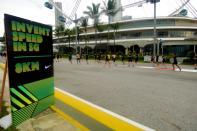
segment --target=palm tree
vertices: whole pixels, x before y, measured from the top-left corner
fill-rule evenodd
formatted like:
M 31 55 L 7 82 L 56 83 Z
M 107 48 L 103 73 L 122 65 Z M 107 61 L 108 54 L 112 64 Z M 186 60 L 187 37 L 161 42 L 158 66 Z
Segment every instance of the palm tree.
M 101 38 L 102 40 L 101 35 L 102 35 L 101 32 L 102 32 L 106 29 L 106 25 L 102 24 L 98 24 L 97 26 L 98 32 L 100 32 L 99 38 L 100 40 L 100 45 L 101 43 Z
M 87 30 L 88 22 L 88 18 L 82 18 L 82 21 L 81 26 L 84 27 L 85 35 L 85 44 L 86 50 L 87 48 Z M 87 49 L 86 52 L 88 55 L 88 51 Z
M 58 40 L 60 36 L 63 36 L 64 32 L 65 29 L 63 25 L 59 25 L 61 26 L 57 26 L 55 29 L 55 36 L 58 37 Z
M 88 11 L 84 11 L 84 14 L 87 14 L 92 20 L 93 18 L 95 33 L 95 42 L 97 46 L 97 25 L 99 22 L 99 18 L 100 14 L 99 10 L 100 4 L 96 4 L 92 3 L 92 8 L 91 6 L 87 6 Z
M 80 36 L 80 35 L 82 32 L 82 30 L 77 26 L 76 30 L 77 28 L 77 40 L 78 44 L 77 48 L 77 52 L 80 52 L 81 55 L 81 48 L 79 44 Z
M 97 26 L 98 32 L 100 32 L 100 33 L 104 31 L 106 27 L 105 25 L 99 24 Z M 100 39 L 100 44 L 101 42 L 101 37 Z
M 69 48 L 69 54 L 70 52 L 70 29 L 68 28 L 67 27 L 64 31 L 64 36 L 68 36 Z
M 57 26 L 54 31 L 55 31 L 55 36 L 58 37 L 58 42 L 60 42 L 60 41 L 59 37 L 64 35 L 64 30 L 65 30 L 63 25 L 59 25 L 61 26 Z M 58 46 L 58 51 L 60 51 L 61 46 Z
M 121 9 L 115 10 L 116 8 L 116 0 L 109 0 L 106 2 L 107 1 L 103 1 L 104 5 L 103 12 L 105 12 L 105 13 L 108 17 L 108 31 L 107 44 L 109 43 L 109 32 L 110 22 L 112 21 L 112 17 Z M 107 49 L 108 51 L 108 47 L 107 45 Z
M 119 26 L 119 23 L 113 23 L 115 24 L 111 24 L 111 27 L 114 31 L 114 53 L 116 53 L 115 46 L 116 33 L 119 28 L 120 24 Z

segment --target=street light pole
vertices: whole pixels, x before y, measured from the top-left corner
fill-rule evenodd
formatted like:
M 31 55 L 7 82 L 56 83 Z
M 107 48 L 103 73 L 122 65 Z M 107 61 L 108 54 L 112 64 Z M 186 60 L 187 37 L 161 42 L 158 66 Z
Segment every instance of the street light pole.
M 77 40 L 78 42 L 77 37 L 78 32 L 77 29 L 77 14 L 75 14 L 75 36 L 76 34 L 75 39 L 76 50 L 76 54 L 78 51 L 78 49 Z
M 157 38 L 156 25 L 156 1 L 154 1 L 154 37 L 153 50 L 153 54 L 155 57 L 156 53 L 156 44 Z

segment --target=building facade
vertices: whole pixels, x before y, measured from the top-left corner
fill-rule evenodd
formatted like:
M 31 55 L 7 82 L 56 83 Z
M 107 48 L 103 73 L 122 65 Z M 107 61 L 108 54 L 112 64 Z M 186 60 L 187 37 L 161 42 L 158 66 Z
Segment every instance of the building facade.
M 55 8 L 55 27 L 59 27 L 60 25 L 63 26 L 64 26 L 64 22 L 63 22 L 59 20 L 61 16 L 62 18 L 63 14 Z M 55 4 L 62 12 L 62 3 L 60 2 L 55 2 Z
M 112 22 L 114 22 L 122 20 L 122 10 L 118 11 L 112 18 Z M 122 5 L 121 4 L 121 0 L 116 0 L 116 4 L 115 8 L 116 6 L 115 10 L 119 10 L 120 9 Z
M 119 26 L 115 29 L 111 27 L 109 33 L 109 38 L 108 35 L 107 27 L 106 29 L 107 24 L 101 24 L 106 30 L 99 32 L 95 35 L 94 31 L 94 27 L 92 26 L 87 27 L 87 33 L 83 33 L 79 34 L 79 44 L 76 46 L 75 41 L 71 42 L 72 47 L 78 46 L 82 47 L 82 50 L 86 46 L 98 51 L 103 52 L 109 51 L 112 52 L 121 52 L 126 53 L 134 51 L 138 53 L 151 54 L 153 53 L 153 46 L 154 42 L 153 37 L 153 18 L 144 18 L 140 19 L 136 19 L 120 21 L 111 23 Z M 159 50 L 156 51 L 160 54 L 166 54 L 175 53 L 179 56 L 186 56 L 192 52 L 196 52 L 197 38 L 197 19 L 190 18 L 186 17 L 158 17 L 156 26 L 157 32 L 157 41 L 156 45 L 159 46 Z M 60 38 L 61 44 L 64 45 L 68 45 L 68 37 L 66 36 Z M 56 43 L 57 38 L 55 38 L 54 41 Z M 85 30 L 82 27 L 81 30 Z

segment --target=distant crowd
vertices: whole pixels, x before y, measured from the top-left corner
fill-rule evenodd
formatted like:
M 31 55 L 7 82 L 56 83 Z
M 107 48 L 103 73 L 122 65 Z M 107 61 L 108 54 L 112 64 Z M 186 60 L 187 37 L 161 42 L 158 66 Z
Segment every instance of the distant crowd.
M 111 67 L 111 65 L 117 66 L 117 62 L 116 64 L 117 59 L 117 55 L 115 54 L 103 54 L 99 53 L 94 55 L 94 59 L 98 64 L 103 63 L 104 63 L 104 66 L 108 66 Z M 129 68 L 130 66 L 134 67 L 138 62 L 139 60 L 139 56 L 140 55 L 136 54 L 129 53 L 127 56 L 123 54 L 124 55 L 118 55 L 118 59 L 122 62 L 123 65 L 127 64 Z M 160 68 L 160 65 L 164 66 L 166 69 L 166 65 L 165 65 L 167 61 L 165 56 L 151 56 L 150 64 L 151 62 L 152 64 L 152 65 L 158 68 Z M 84 59 L 86 62 L 86 64 L 89 64 L 89 56 L 88 54 L 80 55 L 80 53 L 78 53 L 75 55 L 69 54 L 68 57 L 68 59 L 71 65 L 73 62 L 73 57 L 75 57 L 76 61 L 77 64 L 81 64 L 81 59 Z M 177 60 L 177 57 L 175 53 L 172 58 L 170 59 L 172 59 L 171 63 L 172 63 L 173 70 L 175 70 L 176 66 L 181 72 L 181 68 Z M 53 56 L 54 60 L 54 61 L 59 62 L 61 57 L 61 55 L 57 54 Z M 197 70 L 197 55 L 195 52 L 194 59 L 194 69 Z M 160 57 L 160 59 L 158 58 Z M 102 62 L 103 61 L 105 62 Z

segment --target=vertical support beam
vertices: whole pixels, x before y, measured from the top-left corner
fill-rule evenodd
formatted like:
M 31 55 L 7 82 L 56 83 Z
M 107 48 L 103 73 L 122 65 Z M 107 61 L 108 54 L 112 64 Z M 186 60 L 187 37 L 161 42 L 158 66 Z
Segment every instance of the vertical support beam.
M 2 87 L 0 101 L 0 114 L 2 111 L 2 106 L 4 94 L 5 86 L 6 79 L 7 71 L 7 57 L 6 60 L 4 71 L 2 85 Z
M 132 50 L 133 48 L 133 54 L 134 52 L 134 44 L 133 46 Z

